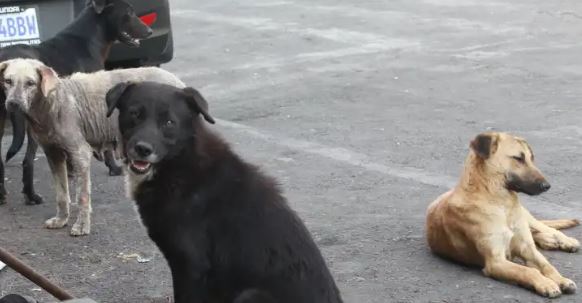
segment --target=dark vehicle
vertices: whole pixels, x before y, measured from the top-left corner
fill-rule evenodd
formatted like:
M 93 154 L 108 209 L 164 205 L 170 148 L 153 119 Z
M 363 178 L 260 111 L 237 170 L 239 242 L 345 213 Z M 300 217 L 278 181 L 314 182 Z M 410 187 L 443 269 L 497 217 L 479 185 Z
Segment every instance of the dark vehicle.
M 87 0 L 0 0 L 0 47 L 15 44 L 37 44 L 53 36 L 71 22 L 87 4 Z M 169 0 L 157 0 L 153 1 L 139 0 L 126 0 L 133 5 L 136 13 L 142 21 L 153 29 L 153 34 L 147 39 L 141 41 L 140 47 L 134 48 L 118 43 L 113 46 L 109 58 L 106 64 L 107 68 L 124 67 L 134 67 L 148 65 L 159 65 L 170 61 L 173 56 L 173 45 L 169 9 Z

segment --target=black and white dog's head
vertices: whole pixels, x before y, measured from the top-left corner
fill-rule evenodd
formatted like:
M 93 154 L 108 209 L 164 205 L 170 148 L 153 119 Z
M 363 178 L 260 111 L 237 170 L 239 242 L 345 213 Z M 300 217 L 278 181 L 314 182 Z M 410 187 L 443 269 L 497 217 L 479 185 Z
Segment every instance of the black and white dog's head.
M 151 176 L 152 172 L 158 164 L 172 159 L 180 155 L 184 148 L 191 144 L 196 135 L 196 128 L 201 122 L 200 115 L 210 123 L 214 123 L 213 119 L 208 113 L 208 106 L 206 101 L 199 92 L 192 88 L 180 89 L 172 86 L 151 82 L 132 83 L 128 82 L 115 85 L 106 95 L 108 111 L 107 116 L 111 115 L 116 108 L 120 111 L 118 117 L 123 146 L 129 169 L 132 174 L 146 177 Z
M 140 44 L 140 40 L 147 38 L 152 34 L 151 28 L 144 23 L 136 14 L 133 7 L 125 1 L 121 0 L 90 0 L 89 4 L 105 25 L 105 29 L 107 32 L 107 36 L 113 41 L 117 40 L 132 47 L 138 47 Z

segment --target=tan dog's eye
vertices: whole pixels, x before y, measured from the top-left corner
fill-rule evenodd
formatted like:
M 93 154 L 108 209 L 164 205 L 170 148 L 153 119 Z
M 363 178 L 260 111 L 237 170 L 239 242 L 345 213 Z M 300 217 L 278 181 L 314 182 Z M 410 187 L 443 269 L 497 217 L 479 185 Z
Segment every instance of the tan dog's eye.
M 10 85 L 14 84 L 13 83 L 11 79 L 5 79 L 4 82 L 5 84 L 10 86 Z
M 25 83 L 27 87 L 31 87 L 36 85 L 36 84 L 33 80 L 29 80 Z
M 525 157 L 524 153 L 522 153 L 518 156 L 512 156 L 513 159 L 522 164 L 526 163 L 525 162 Z

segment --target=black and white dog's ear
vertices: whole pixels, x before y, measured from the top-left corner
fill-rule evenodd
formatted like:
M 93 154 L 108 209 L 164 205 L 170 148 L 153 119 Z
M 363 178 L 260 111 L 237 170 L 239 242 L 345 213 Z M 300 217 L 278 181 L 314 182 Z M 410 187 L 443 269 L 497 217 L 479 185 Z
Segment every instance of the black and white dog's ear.
M 135 83 L 129 82 L 124 82 L 116 85 L 108 91 L 106 95 L 107 113 L 107 117 L 110 117 L 114 110 L 120 106 L 120 100 L 125 92 Z
M 208 103 L 200 93 L 196 89 L 189 87 L 187 87 L 182 90 L 186 95 L 190 109 L 196 112 L 201 114 L 208 123 L 214 124 L 215 120 L 212 118 L 208 112 Z
M 94 9 L 97 14 L 101 14 L 107 5 L 107 0 L 91 0 L 90 3 L 90 4 Z

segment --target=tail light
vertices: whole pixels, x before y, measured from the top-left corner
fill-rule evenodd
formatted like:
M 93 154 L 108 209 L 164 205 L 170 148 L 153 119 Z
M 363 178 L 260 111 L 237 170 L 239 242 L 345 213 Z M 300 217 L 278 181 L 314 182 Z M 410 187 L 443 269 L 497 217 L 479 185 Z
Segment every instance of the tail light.
M 141 21 L 145 23 L 146 25 L 150 26 L 154 24 L 156 22 L 157 18 L 157 13 L 154 12 L 154 13 L 147 14 L 140 17 Z

